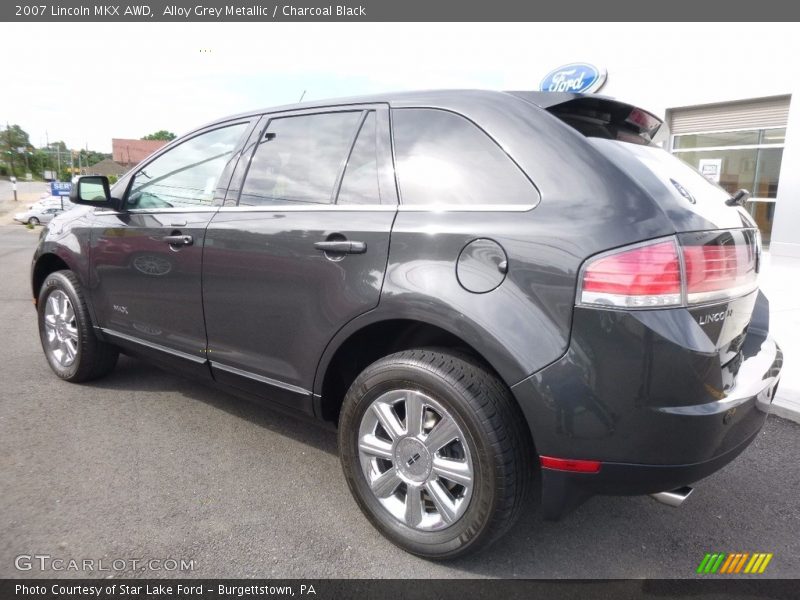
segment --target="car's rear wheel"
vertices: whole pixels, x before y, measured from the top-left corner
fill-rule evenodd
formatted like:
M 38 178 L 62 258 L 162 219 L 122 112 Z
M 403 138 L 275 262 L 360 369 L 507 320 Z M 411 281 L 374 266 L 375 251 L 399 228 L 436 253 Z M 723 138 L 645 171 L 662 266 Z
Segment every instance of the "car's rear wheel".
M 28 220 L 28 224 L 33 225 L 35 226 L 40 224 L 40 222 L 38 218 L 34 217 L 30 217 Z
M 48 275 L 42 285 L 38 299 L 38 315 L 40 338 L 42 346 L 49 364 L 58 377 L 71 382 L 81 382 L 100 378 L 113 370 L 118 358 L 118 349 L 100 341 L 95 335 L 80 285 L 76 277 L 71 271 L 63 270 Z
M 500 537 L 515 521 L 525 501 L 535 467 L 532 444 L 524 420 L 508 389 L 483 365 L 469 357 L 435 349 L 416 349 L 390 355 L 368 366 L 353 383 L 345 398 L 340 418 L 339 442 L 343 469 L 353 495 L 366 516 L 391 541 L 409 552 L 429 558 L 451 558 L 472 552 Z

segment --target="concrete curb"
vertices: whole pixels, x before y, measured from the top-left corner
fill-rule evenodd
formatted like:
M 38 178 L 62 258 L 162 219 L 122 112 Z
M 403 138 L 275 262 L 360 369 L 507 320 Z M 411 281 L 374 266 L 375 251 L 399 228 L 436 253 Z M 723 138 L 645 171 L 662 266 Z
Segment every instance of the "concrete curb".
M 770 413 L 774 415 L 794 422 L 800 424 L 800 403 L 790 398 L 781 396 L 779 391 L 778 395 L 772 405 Z

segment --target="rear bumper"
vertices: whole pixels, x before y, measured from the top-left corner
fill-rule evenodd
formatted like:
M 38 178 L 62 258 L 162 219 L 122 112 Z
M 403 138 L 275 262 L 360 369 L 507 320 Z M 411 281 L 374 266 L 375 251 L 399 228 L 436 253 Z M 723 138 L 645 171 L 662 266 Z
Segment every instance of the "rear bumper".
M 768 333 L 768 302 L 759 294 L 748 331 L 734 361 L 715 349 L 697 326 L 695 317 L 685 310 L 628 312 L 576 309 L 570 348 L 563 358 L 512 388 L 530 425 L 539 455 L 599 461 L 603 464 L 598 473 L 578 473 L 542 468 L 542 490 L 545 515 L 556 519 L 593 494 L 648 494 L 674 489 L 706 477 L 732 460 L 750 444 L 764 423 L 777 388 L 782 362 L 782 351 Z
M 542 510 L 545 518 L 555 520 L 562 517 L 594 495 L 638 495 L 651 494 L 675 489 L 696 482 L 719 470 L 738 456 L 757 437 L 757 431 L 734 448 L 705 462 L 681 465 L 649 465 L 603 462 L 599 473 L 574 473 L 541 468 L 542 494 Z

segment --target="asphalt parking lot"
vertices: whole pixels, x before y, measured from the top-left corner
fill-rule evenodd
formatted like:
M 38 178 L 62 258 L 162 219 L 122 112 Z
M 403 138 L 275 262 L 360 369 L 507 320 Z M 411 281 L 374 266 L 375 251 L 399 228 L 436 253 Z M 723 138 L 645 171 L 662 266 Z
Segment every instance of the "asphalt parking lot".
M 95 573 L 19 571 L 14 566 L 17 555 L 45 554 L 65 559 L 181 559 L 194 561 L 193 572 L 124 572 L 119 575 L 152 576 L 320 578 L 379 577 L 404 578 L 490 577 L 599 578 L 691 577 L 706 552 L 774 552 L 774 557 L 763 577 L 800 577 L 800 426 L 771 416 L 756 442 L 735 462 L 698 485 L 693 496 L 678 510 L 644 498 L 594 498 L 560 523 L 543 522 L 534 505 L 510 535 L 481 555 L 443 564 L 429 563 L 398 550 L 374 531 L 352 501 L 339 469 L 335 433 L 304 421 L 261 408 L 123 356 L 114 374 L 90 385 L 67 384 L 53 377 L 40 350 L 28 282 L 29 262 L 38 234 L 19 226 L 0 226 L 0 311 L 3 360 L 0 366 L 0 577 L 99 576 Z

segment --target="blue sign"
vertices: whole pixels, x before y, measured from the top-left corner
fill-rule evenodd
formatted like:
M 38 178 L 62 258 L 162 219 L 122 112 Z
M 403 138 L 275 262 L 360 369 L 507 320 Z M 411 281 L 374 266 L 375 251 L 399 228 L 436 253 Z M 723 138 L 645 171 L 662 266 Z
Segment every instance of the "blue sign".
M 588 93 L 598 91 L 605 83 L 607 74 L 605 69 L 600 69 L 588 63 L 571 63 L 553 70 L 544 77 L 540 84 L 540 91 L 555 92 Z
M 50 183 L 52 196 L 69 196 L 72 186 L 72 182 L 64 182 L 52 181 Z

